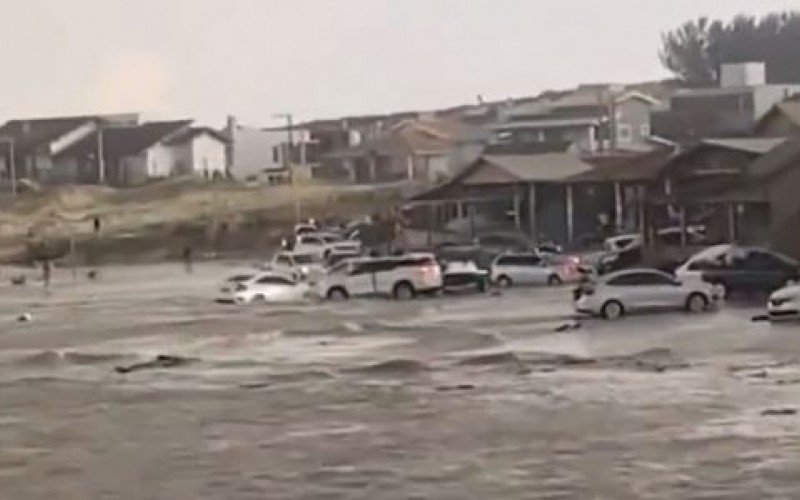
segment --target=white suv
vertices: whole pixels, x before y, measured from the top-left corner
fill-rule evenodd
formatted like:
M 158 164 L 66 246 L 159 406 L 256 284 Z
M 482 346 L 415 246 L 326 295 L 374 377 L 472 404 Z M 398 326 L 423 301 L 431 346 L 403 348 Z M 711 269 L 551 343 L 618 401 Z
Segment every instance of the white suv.
M 413 298 L 420 293 L 434 292 L 440 290 L 443 284 L 441 268 L 432 254 L 419 253 L 398 256 L 378 257 L 365 257 L 346 260 L 334 266 L 316 284 L 315 289 L 320 297 L 335 300 L 342 300 L 352 297 L 375 296 L 391 296 L 397 299 L 406 300 Z
M 357 253 L 361 251 L 362 246 L 360 241 L 356 240 L 346 240 L 337 234 L 331 233 L 317 232 L 298 235 L 293 250 L 294 253 L 303 254 L 315 254 L 322 258 L 326 257 L 333 252 L 344 253 Z

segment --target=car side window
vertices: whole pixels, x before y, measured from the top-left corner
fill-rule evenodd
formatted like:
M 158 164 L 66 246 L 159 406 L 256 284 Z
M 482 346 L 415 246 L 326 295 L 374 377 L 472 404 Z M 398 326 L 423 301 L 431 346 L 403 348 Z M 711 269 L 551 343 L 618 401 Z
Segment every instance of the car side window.
M 306 245 L 321 246 L 322 242 L 319 238 L 306 236 L 301 239 L 301 242 Z
M 284 255 L 277 257 L 276 263 L 277 262 L 278 264 L 290 266 L 291 265 L 291 261 L 289 257 Z
M 762 252 L 751 252 L 746 260 L 745 268 L 760 271 L 780 271 L 785 267 L 779 259 L 769 254 Z
M 349 264 L 348 262 L 339 262 L 339 263 L 332 267 L 329 272 L 331 274 L 342 274 L 346 272 L 348 270 Z
M 272 284 L 287 285 L 291 285 L 292 283 L 291 281 L 285 278 L 277 276 L 266 276 L 257 280 L 256 283 L 261 284 Z
M 674 285 L 675 281 L 669 277 L 661 274 L 655 273 L 641 273 L 635 276 L 638 276 L 639 284 L 646 285 Z
M 529 256 L 525 258 L 526 264 L 529 266 L 541 266 L 543 263 L 542 259 L 537 256 L 533 255 L 535 256 Z

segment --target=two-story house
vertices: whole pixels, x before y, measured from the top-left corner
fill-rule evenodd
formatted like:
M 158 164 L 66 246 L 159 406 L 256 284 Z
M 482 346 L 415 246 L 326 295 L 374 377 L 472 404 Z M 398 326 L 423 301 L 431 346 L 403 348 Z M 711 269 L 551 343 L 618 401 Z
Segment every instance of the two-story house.
M 567 142 L 574 144 L 580 151 L 589 152 L 617 149 L 646 149 L 646 142 L 650 135 L 650 113 L 660 102 L 652 97 L 637 91 L 627 91 L 607 85 L 587 85 L 557 97 L 547 97 L 513 107 L 505 112 L 504 118 L 493 127 L 492 143 L 499 144 L 554 143 Z

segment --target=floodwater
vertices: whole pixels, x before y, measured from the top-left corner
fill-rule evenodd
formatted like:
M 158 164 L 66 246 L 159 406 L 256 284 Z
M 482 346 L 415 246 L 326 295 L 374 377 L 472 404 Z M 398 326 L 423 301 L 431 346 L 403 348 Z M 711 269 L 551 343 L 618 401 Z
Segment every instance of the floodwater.
M 17 499 L 313 499 L 800 498 L 800 398 L 800 328 L 750 322 L 755 308 L 729 307 L 699 317 L 676 313 L 626 318 L 618 322 L 584 321 L 580 328 L 556 331 L 570 313 L 568 289 L 511 290 L 502 296 L 449 297 L 400 303 L 378 300 L 333 304 L 239 307 L 211 303 L 219 280 L 233 269 L 207 263 L 187 277 L 177 265 L 108 268 L 95 283 L 61 270 L 49 295 L 33 282 L 24 287 L 0 286 L 0 497 Z M 33 315 L 30 322 L 15 321 L 24 311 Z

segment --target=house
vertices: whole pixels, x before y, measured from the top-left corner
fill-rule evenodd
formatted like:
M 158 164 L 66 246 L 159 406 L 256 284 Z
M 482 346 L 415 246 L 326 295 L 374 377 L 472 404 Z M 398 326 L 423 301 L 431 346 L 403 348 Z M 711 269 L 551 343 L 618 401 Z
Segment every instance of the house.
M 317 142 L 312 138 L 309 130 L 303 126 L 292 127 L 290 131 L 287 127 L 265 128 L 250 127 L 238 124 L 236 118 L 230 116 L 226 128 L 220 133 L 229 140 L 228 155 L 231 175 L 238 179 L 249 180 L 265 179 L 271 182 L 282 182 L 289 178 L 289 170 L 309 167 L 317 162 Z
M 650 112 L 660 101 L 638 91 L 626 91 L 607 85 L 586 85 L 564 95 L 547 97 L 515 106 L 506 112 L 504 119 L 493 127 L 492 143 L 512 143 L 573 142 L 581 151 L 590 153 L 605 149 L 648 149 L 645 143 L 650 134 Z
M 680 89 L 671 96 L 666 110 L 654 112 L 652 124 L 653 134 L 679 142 L 695 142 L 705 137 L 743 137 L 751 134 L 759 120 L 763 118 L 775 104 L 800 91 L 800 85 L 781 85 L 767 84 L 765 78 L 765 67 L 763 63 L 723 64 L 719 87 Z
M 784 145 L 793 142 L 783 138 L 735 138 L 731 139 L 706 139 L 672 158 L 663 168 L 659 176 L 659 182 L 652 184 L 648 197 L 650 204 L 648 225 L 658 227 L 680 224 L 704 224 L 710 242 L 738 242 L 752 244 L 759 244 L 769 240 L 773 224 L 784 218 L 786 202 L 773 204 L 769 195 L 760 187 L 769 175 L 761 165 L 763 161 L 774 162 L 775 155 L 783 159 Z M 774 190 L 790 198 L 797 198 L 791 192 L 797 184 Z M 782 214 L 777 220 L 774 216 L 778 213 Z
M 135 114 L 120 114 L 116 115 L 94 115 L 29 119 L 17 119 L 6 122 L 0 129 L 0 149 L 2 149 L 2 165 L 0 169 L 0 177 L 7 181 L 13 173 L 17 179 L 28 178 L 44 184 L 52 184 L 68 182 L 91 182 L 96 178 L 97 166 L 96 161 L 92 171 L 73 171 L 71 175 L 63 175 L 54 169 L 54 158 L 65 150 L 94 133 L 99 127 L 108 128 L 134 125 L 139 122 L 139 116 Z M 13 155 L 13 170 L 11 167 L 11 159 Z
M 754 134 L 761 137 L 777 137 L 800 136 L 800 101 L 796 98 L 792 98 L 777 104 L 765 115 L 760 119 L 755 128 Z
M 62 179 L 78 178 L 91 183 L 104 183 L 116 186 L 130 186 L 142 184 L 150 180 L 185 175 L 202 175 L 208 177 L 225 175 L 227 139 L 211 129 L 191 127 L 191 120 L 173 121 L 149 122 L 138 125 L 107 128 L 95 131 L 56 155 L 53 162 L 53 175 Z M 103 165 L 102 176 L 97 169 L 97 158 L 102 150 Z
M 407 181 L 430 183 L 450 178 L 460 169 L 474 160 L 481 153 L 487 138 L 485 129 L 454 120 L 425 116 L 411 120 L 405 120 L 374 136 L 328 154 L 323 159 L 320 176 L 355 183 L 373 183 Z
M 551 240 L 563 244 L 578 244 L 585 237 L 597 234 L 602 226 L 636 225 L 641 218 L 645 186 L 655 178 L 664 162 L 670 157 L 671 151 L 666 149 L 645 153 L 633 153 L 611 157 L 583 156 L 571 149 L 569 143 L 554 144 L 545 143 L 531 146 L 528 151 L 491 147 L 473 163 L 450 181 L 410 198 L 404 208 L 407 217 L 423 227 L 444 228 L 454 219 L 471 219 L 471 228 L 494 231 L 511 230 L 524 232 L 536 240 Z

